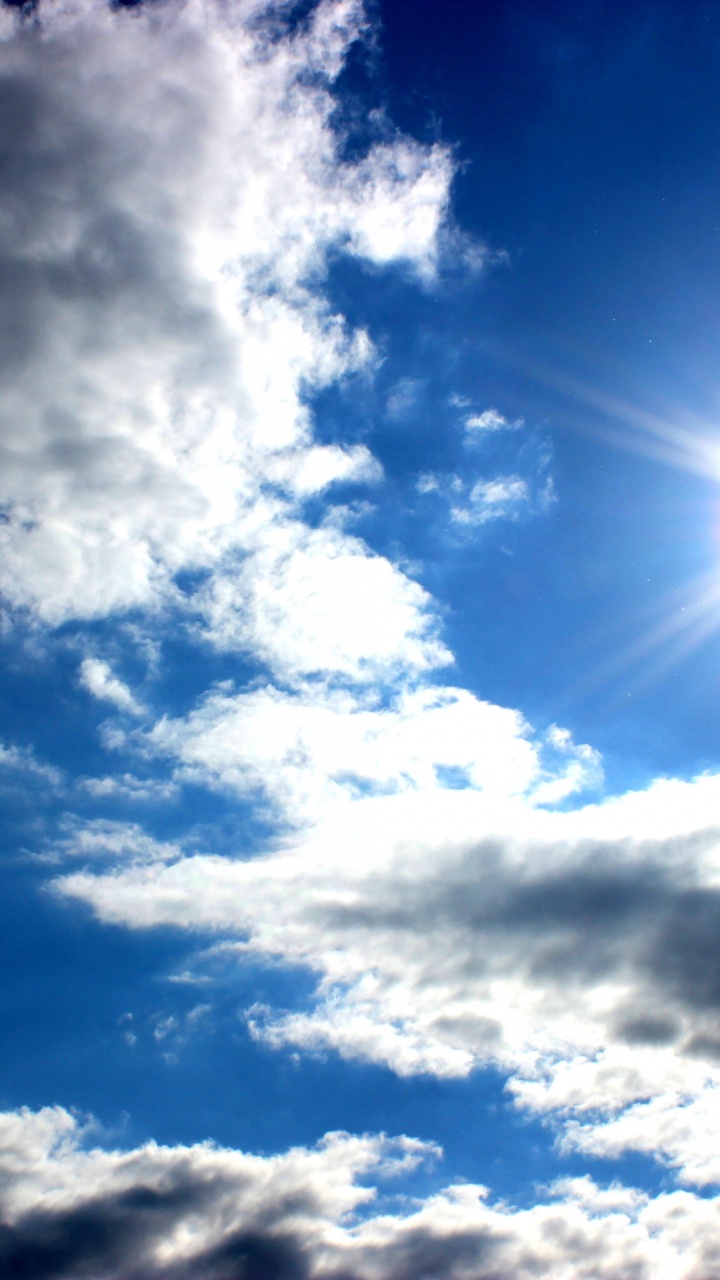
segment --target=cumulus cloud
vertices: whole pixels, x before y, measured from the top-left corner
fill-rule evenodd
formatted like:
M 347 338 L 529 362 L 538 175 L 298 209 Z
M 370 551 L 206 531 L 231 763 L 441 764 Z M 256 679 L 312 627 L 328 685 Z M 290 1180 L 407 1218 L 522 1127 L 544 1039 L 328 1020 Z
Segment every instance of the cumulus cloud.
M 316 1146 L 260 1158 L 210 1144 L 164 1147 L 151 1143 L 124 1152 L 90 1145 L 93 1134 L 62 1108 L 0 1113 L 0 1264 L 5 1274 L 44 1280 L 90 1275 L 96 1280 L 122 1280 L 141 1275 L 149 1280 L 228 1280 L 239 1275 L 257 1280 L 522 1280 L 574 1278 L 610 1280 L 625 1274 L 640 1280 L 702 1280 L 716 1270 L 720 1254 L 717 1201 L 679 1192 L 652 1197 L 622 1185 L 603 1190 L 586 1178 L 561 1181 L 532 1209 L 490 1204 L 483 1186 L 452 1186 L 399 1212 L 376 1203 L 382 1183 L 439 1153 L 429 1145 L 407 1137 L 328 1135 Z
M 372 480 L 379 470 L 365 449 L 316 444 L 306 401 L 308 392 L 367 364 L 373 355 L 369 339 L 330 313 L 320 290 L 328 252 L 339 250 L 382 264 L 401 259 L 422 277 L 433 272 L 452 170 L 448 151 L 399 137 L 379 141 L 354 163 L 341 160 L 343 140 L 333 129 L 331 84 L 365 20 L 356 0 L 326 0 L 289 36 L 274 4 L 161 4 L 135 9 L 43 0 L 35 24 L 20 24 L 5 10 L 0 48 L 0 93 L 4 106 L 0 410 L 2 589 L 9 600 L 54 623 L 178 599 L 172 581 L 181 568 L 209 572 L 256 526 L 259 495 L 269 485 L 278 497 L 263 507 L 264 519 L 285 518 L 296 502 L 339 479 Z
M 267 1160 L 207 1145 L 165 1148 L 152 1144 L 125 1152 L 88 1148 L 88 1134 L 70 1114 L 58 1107 L 36 1112 L 11 1112 L 0 1115 L 0 1167 L 2 1171 L 0 1257 L 3 1273 L 41 1278 L 90 1274 L 99 1279 L 125 1280 L 128 1276 L 224 1278 L 249 1265 L 251 1274 L 279 1276 L 286 1258 L 288 1276 L 307 1274 L 307 1260 L 348 1214 L 373 1199 L 372 1188 L 357 1185 L 356 1178 L 367 1173 L 389 1176 L 412 1167 L 429 1148 L 413 1139 L 353 1138 L 342 1134 L 330 1135 L 314 1150 L 299 1149 Z
M 87 901 L 102 919 L 136 928 L 167 924 L 218 933 L 245 952 L 306 968 L 318 977 L 314 1001 L 299 1013 L 259 1007 L 245 1011 L 252 1034 L 278 1046 L 328 1048 L 408 1074 L 464 1075 L 483 1062 L 505 1070 L 517 1103 L 562 1121 L 564 1143 L 602 1155 L 633 1148 L 660 1154 L 690 1180 L 719 1177 L 709 1118 L 720 1087 L 718 777 L 655 784 L 645 791 L 574 809 L 576 793 L 600 779 L 598 754 L 557 727 L 536 735 L 519 714 L 428 679 L 449 660 L 432 600 L 420 585 L 331 520 L 311 528 L 302 504 L 337 482 L 381 484 L 382 470 L 365 447 L 317 442 L 309 404 L 313 392 L 373 365 L 372 339 L 332 313 L 322 289 L 332 253 L 403 264 L 422 280 L 435 270 L 453 167 L 447 150 L 393 135 L 348 161 L 333 123 L 332 84 L 365 20 L 356 0 L 322 0 L 292 32 L 267 0 L 104 7 L 81 0 L 41 0 L 36 23 L 23 25 L 3 11 L 0 75 L 4 204 L 0 258 L 0 586 L 11 604 L 49 623 L 173 607 L 205 643 L 250 655 L 265 673 L 245 689 L 217 685 L 185 715 L 168 715 L 123 739 L 185 780 L 258 801 L 277 826 L 274 850 L 244 861 L 152 839 L 138 825 L 101 822 L 64 829 L 56 853 L 86 864 L 56 880 L 59 892 Z M 60 1111 L 4 1117 L 0 1260 L 9 1274 L 226 1280 L 232 1274 L 333 1278 L 663 1275 L 704 1278 L 718 1261 L 708 1204 L 685 1194 L 652 1200 L 618 1190 L 613 1201 L 583 1181 L 529 1212 L 489 1208 L 475 1189 L 456 1189 L 399 1217 L 345 1218 L 372 1196 L 355 1177 L 419 1155 L 418 1143 L 334 1137 L 317 1149 L 264 1160 L 204 1147 L 89 1153 L 72 1118 Z M 554 500 L 546 453 L 535 454 L 523 474 L 424 477 L 420 491 L 439 495 L 457 531 L 541 509 Z M 86 657 L 79 676 L 90 693 L 133 715 L 143 708 L 103 660 Z M 144 788 L 132 774 L 84 782 L 86 792 L 140 797 Z M 2 748 L 0 765 L 50 778 L 27 751 Z M 494 409 L 465 418 L 466 433 L 498 431 L 511 425 Z M 389 416 L 410 413 L 418 384 L 401 382 L 390 395 Z

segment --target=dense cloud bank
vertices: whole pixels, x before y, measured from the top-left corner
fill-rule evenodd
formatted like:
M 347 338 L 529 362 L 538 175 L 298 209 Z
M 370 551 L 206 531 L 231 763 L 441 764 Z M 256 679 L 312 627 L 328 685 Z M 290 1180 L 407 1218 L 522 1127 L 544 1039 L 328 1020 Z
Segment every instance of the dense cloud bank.
M 392 1194 L 392 1178 L 436 1153 L 418 1141 L 331 1133 L 317 1147 L 261 1158 L 207 1144 L 190 1147 L 161 1147 L 151 1144 L 124 1152 L 89 1146 L 90 1134 L 66 1112 L 61 1108 L 0 1114 L 0 1267 L 3 1275 L 39 1280 L 93 1276 L 93 1280 L 301 1280 L 531 1280 L 616 1280 L 621 1275 L 643 1280 L 708 1280 L 720 1263 L 718 1203 L 681 1191 L 653 1198 L 617 1185 L 603 1192 L 588 1179 L 561 1182 L 531 1210 L 489 1204 L 484 1188 L 463 1184 L 398 1209 L 375 1203 L 379 1187 Z

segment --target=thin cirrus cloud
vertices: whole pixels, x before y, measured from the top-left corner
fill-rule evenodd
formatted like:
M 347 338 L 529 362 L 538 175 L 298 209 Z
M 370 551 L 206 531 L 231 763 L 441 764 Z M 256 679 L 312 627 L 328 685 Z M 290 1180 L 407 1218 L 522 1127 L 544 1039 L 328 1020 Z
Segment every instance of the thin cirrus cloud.
M 638 1149 L 672 1165 L 688 1184 L 720 1180 L 710 1121 L 720 1088 L 718 777 L 658 781 L 635 793 L 587 802 L 603 781 L 599 754 L 558 727 L 536 734 L 520 714 L 433 676 L 453 662 L 427 589 L 332 518 L 310 522 L 304 503 L 347 481 L 383 489 L 382 469 L 366 446 L 317 440 L 309 403 L 314 392 L 374 368 L 373 338 L 333 312 L 322 287 L 334 254 L 406 271 L 422 286 L 439 269 L 454 165 L 447 147 L 418 145 L 383 123 L 363 155 L 345 159 L 331 88 L 367 19 L 354 0 L 324 0 L 292 30 L 271 3 L 154 5 L 139 9 L 41 0 L 36 21 L 3 10 L 0 79 L 8 215 L 0 258 L 1 418 L 24 428 L 2 434 L 2 587 L 10 612 L 44 626 L 131 617 L 159 671 L 163 639 L 180 625 L 189 644 L 254 660 L 256 678 L 244 688 L 210 677 L 188 711 L 169 704 L 140 729 L 123 722 L 106 741 L 119 753 L 173 770 L 170 783 L 127 772 L 78 782 L 85 795 L 162 803 L 188 783 L 255 805 L 272 829 L 272 847 L 219 856 L 207 825 L 203 854 L 189 839 L 157 840 L 134 821 L 64 819 L 54 855 L 73 863 L 53 880 L 57 893 L 86 902 L 101 920 L 133 929 L 170 925 L 316 976 L 316 993 L 299 1011 L 258 1005 L 243 1011 L 252 1036 L 280 1052 L 328 1050 L 409 1076 L 463 1077 L 482 1064 L 504 1071 L 517 1104 L 552 1120 L 565 1148 L 602 1156 Z M 373 1212 L 370 1177 L 406 1170 L 430 1152 L 417 1140 L 331 1135 L 319 1147 L 259 1158 L 211 1146 L 90 1150 L 76 1120 L 60 1109 L 0 1116 L 1 1260 L 8 1274 L 222 1280 L 233 1275 L 403 1280 L 407 1277 L 706 1276 L 718 1263 L 716 1203 L 683 1190 L 655 1197 L 568 1180 L 528 1211 L 492 1205 L 473 1187 L 456 1187 L 400 1212 Z M 554 495 L 546 456 L 527 474 L 429 478 L 455 525 L 473 528 L 547 507 Z M 79 678 L 90 695 L 134 716 L 144 708 L 102 659 L 86 657 Z M 399 422 L 411 414 L 423 385 L 409 378 L 396 384 L 386 408 Z M 5 747 L 0 764 L 60 785 L 28 749 Z M 490 409 L 464 419 L 467 438 L 515 426 Z

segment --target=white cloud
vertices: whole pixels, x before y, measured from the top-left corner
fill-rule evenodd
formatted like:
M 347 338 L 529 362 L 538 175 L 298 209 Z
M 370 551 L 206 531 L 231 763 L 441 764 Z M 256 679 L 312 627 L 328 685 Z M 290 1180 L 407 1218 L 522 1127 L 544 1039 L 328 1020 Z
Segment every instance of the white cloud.
M 516 518 L 521 511 L 529 506 L 531 499 L 531 492 L 527 481 L 517 476 L 512 475 L 489 480 L 477 480 L 470 490 L 464 503 L 451 505 L 451 519 L 459 525 L 482 525 L 496 519 Z
M 144 709 L 134 696 L 128 686 L 112 673 L 110 666 L 105 662 L 99 659 L 88 657 L 83 660 L 80 667 L 80 682 L 97 699 L 110 702 L 119 710 L 136 716 L 144 714 Z
M 264 662 L 280 679 L 294 681 L 309 674 L 326 673 L 361 682 L 420 672 L 450 662 L 451 656 L 437 636 L 438 627 L 430 596 L 383 557 L 371 554 L 364 542 L 329 525 L 313 531 L 298 521 L 277 522 L 255 534 L 253 548 L 237 567 L 216 573 L 195 602 L 207 618 L 207 636 L 220 647 L 245 649 Z
M 269 685 L 241 693 L 219 688 L 185 719 L 163 719 L 142 739 L 150 750 L 178 760 L 182 776 L 243 794 L 261 793 L 270 801 L 276 817 L 294 824 L 326 822 L 334 810 L 343 815 L 350 804 L 355 823 L 367 795 L 413 794 L 427 798 L 442 795 L 448 788 L 469 787 L 499 800 L 549 782 L 542 763 L 543 745 L 532 741 L 530 730 L 519 713 L 481 701 L 458 687 L 400 690 L 384 705 L 373 691 L 362 694 L 311 684 L 291 694 Z M 551 777 L 568 780 L 581 758 L 568 747 L 566 761 Z M 577 785 L 587 780 L 578 774 Z
M 148 835 L 137 823 L 123 822 L 100 818 L 84 821 L 68 816 L 63 823 L 64 833 L 56 842 L 54 848 L 57 856 L 78 858 L 84 861 L 97 861 L 147 864 L 157 861 L 172 862 L 182 855 L 182 846 L 166 841 L 158 841 Z
M 550 1116 L 582 1119 L 568 1134 L 586 1149 L 636 1144 L 636 1135 L 692 1178 L 715 1170 L 714 1141 L 703 1104 L 689 1110 L 688 1101 L 718 1097 L 720 999 L 716 941 L 720 920 L 720 858 L 716 818 L 720 778 L 656 783 L 646 791 L 564 812 L 535 807 L 554 780 L 520 721 L 450 690 L 434 701 L 404 702 L 392 713 L 343 707 L 333 700 L 307 703 L 305 719 L 297 719 L 297 703 L 267 689 L 254 694 L 216 695 L 188 721 L 157 726 L 157 741 L 196 775 L 239 789 L 261 788 L 287 814 L 319 825 L 293 846 L 245 862 L 208 855 L 96 874 L 89 870 L 65 876 L 58 887 L 91 903 L 101 918 L 137 927 L 171 924 L 244 938 L 243 948 L 310 969 L 319 976 L 315 1005 L 295 1013 L 257 1009 L 250 1014 L 253 1031 L 276 1045 L 335 1049 L 345 1056 L 382 1062 L 401 1074 L 465 1075 L 481 1061 L 509 1071 L 519 1103 Z M 671 1142 L 665 1111 L 656 1129 L 632 1121 L 637 1103 L 674 1096 L 682 1114 Z M 471 725 L 479 748 L 475 765 L 470 764 Z M 623 1113 L 625 1121 L 608 1130 L 608 1118 Z M 556 763 L 557 733 L 549 736 Z
M 177 794 L 178 786 L 174 781 L 154 778 L 141 778 L 129 773 L 115 775 L 106 775 L 102 777 L 86 777 L 78 779 L 76 784 L 78 789 L 97 799 L 113 797 L 125 800 L 159 802 L 173 798 Z
M 381 264 L 402 259 L 423 277 L 432 271 L 453 168 L 448 151 L 401 138 L 376 144 L 357 164 L 339 160 L 342 142 L 333 131 L 331 83 L 365 19 L 355 0 L 325 0 L 292 36 L 283 35 L 278 9 L 271 3 L 154 5 L 135 10 L 42 0 L 37 26 L 15 24 L 5 12 L 0 55 L 0 78 L 5 96 L 24 105 L 6 112 L 2 262 L 0 412 L 9 429 L 0 441 L 3 568 L 0 583 L 8 599 L 53 623 L 174 600 L 173 577 L 181 569 L 211 570 L 230 552 L 241 550 L 264 485 L 275 485 L 279 497 L 262 509 L 286 519 L 297 500 L 339 479 L 374 480 L 379 469 L 365 449 L 315 445 L 306 393 L 365 366 L 373 355 L 368 338 L 328 312 L 320 287 L 328 250 L 339 248 Z
M 0 781 L 4 781 L 3 775 L 15 784 L 20 776 L 26 784 L 41 781 L 56 787 L 61 785 L 63 776 L 61 771 L 45 762 L 37 759 L 31 748 L 6 745 L 0 742 Z
M 507 1070 L 518 1103 L 563 1120 L 566 1142 L 600 1153 L 648 1149 L 698 1181 L 718 1176 L 709 1117 L 720 1087 L 718 778 L 656 783 L 644 792 L 562 813 L 549 810 L 598 778 L 598 756 L 557 729 L 535 736 L 518 712 L 486 704 L 465 690 L 418 684 L 449 659 L 427 591 L 330 520 L 315 530 L 301 521 L 302 502 L 336 482 L 379 483 L 382 471 L 365 447 L 318 444 L 308 406 L 312 392 L 373 365 L 372 340 L 331 313 L 321 289 L 330 254 L 342 251 L 381 265 L 400 261 L 425 280 L 434 272 L 453 165 L 447 150 L 398 137 L 375 144 L 359 162 L 341 161 L 330 84 L 365 19 L 354 0 L 326 0 L 289 36 L 273 3 L 227 6 L 214 0 L 110 10 L 81 0 L 43 0 L 35 26 L 3 17 L 0 92 L 5 94 L 6 207 L 0 263 L 0 417 L 1 586 L 9 601 L 51 623 L 173 605 L 198 620 L 211 644 L 250 653 L 278 683 L 214 690 L 186 717 L 166 717 L 132 742 L 172 761 L 176 778 L 259 798 L 277 824 L 279 849 L 243 862 L 155 841 L 133 824 L 92 823 L 63 833 L 57 852 L 88 864 L 57 882 L 61 891 L 89 902 L 101 918 L 137 928 L 165 924 L 223 933 L 257 955 L 304 967 L 317 975 L 316 1001 L 303 1011 L 249 1010 L 253 1033 L 281 1046 L 327 1047 L 407 1073 L 465 1074 L 481 1062 Z M 132 1267 L 189 1266 L 255 1219 L 239 1192 L 287 1169 L 321 1169 L 311 1195 L 328 1219 L 312 1218 L 300 1250 L 325 1277 L 351 1264 L 360 1276 L 417 1274 L 423 1246 L 440 1247 L 452 1277 L 536 1274 L 617 1276 L 619 1267 L 655 1276 L 706 1264 L 703 1201 L 675 1199 L 666 1219 L 640 1197 L 612 1206 L 582 1184 L 559 1209 L 541 1206 L 524 1216 L 484 1208 L 473 1192 L 456 1191 L 409 1216 L 346 1228 L 341 1215 L 369 1197 L 351 1181 L 388 1150 L 372 1140 L 334 1139 L 318 1153 L 294 1153 L 273 1165 L 203 1147 L 192 1152 L 82 1153 L 70 1117 L 60 1112 L 3 1120 L 14 1187 L 5 1193 L 11 1222 L 41 1211 L 68 1215 L 88 1197 L 117 1196 L 141 1175 L 162 1192 L 182 1168 L 206 1188 L 227 1185 L 208 1223 L 165 1218 L 162 1238 L 143 1225 Z M 542 508 L 554 499 L 544 453 L 530 475 L 421 477 L 420 491 L 439 494 L 458 530 Z M 143 708 L 103 660 L 85 658 L 80 677 L 90 693 L 134 714 Z M 0 765 L 56 779 L 26 751 L 2 747 Z M 464 419 L 467 434 L 509 427 L 495 409 Z M 408 412 L 416 388 L 399 385 L 389 412 Z M 117 795 L 141 794 L 130 776 L 113 782 Z M 175 581 L 181 570 L 197 570 L 185 595 Z
M 716 1273 L 720 1249 L 717 1199 L 676 1192 L 652 1197 L 619 1184 L 603 1190 L 587 1178 L 562 1179 L 530 1209 L 490 1203 L 485 1188 L 470 1184 L 451 1186 L 427 1199 L 410 1202 L 401 1211 L 376 1202 L 384 1182 L 439 1154 L 432 1146 L 413 1139 L 329 1134 L 317 1145 L 263 1158 L 208 1144 L 168 1147 L 151 1143 L 124 1151 L 89 1145 L 93 1133 L 61 1108 L 0 1113 L 0 1204 L 3 1216 L 0 1262 L 5 1274 L 41 1274 L 47 1278 L 90 1273 L 98 1280 L 119 1280 L 133 1273 L 151 1280 L 213 1280 L 245 1272 L 285 1279 L 329 1280 L 346 1275 L 362 1280 L 404 1280 L 418 1276 L 446 1280 L 607 1280 L 630 1275 L 636 1280 L 694 1280 Z
M 292 450 L 285 454 L 279 454 L 267 463 L 267 477 L 300 497 L 318 494 L 336 482 L 374 483 L 382 479 L 382 468 L 363 445 L 345 449 L 338 446 L 312 446 L 302 451 Z
M 699 1083 L 694 1092 L 685 1072 L 676 1070 L 675 1089 L 666 1089 L 647 1100 L 638 1101 L 605 1121 L 590 1123 L 575 1122 L 570 1125 L 565 1140 L 566 1148 L 608 1158 L 629 1149 L 660 1157 L 679 1172 L 684 1181 L 701 1185 L 720 1185 L 720 1154 L 712 1140 L 715 1129 L 720 1090 L 717 1079 Z M 712 1054 L 717 1059 L 717 1047 Z
M 496 520 L 515 520 L 547 509 L 556 498 L 552 477 L 548 473 L 548 458 L 542 455 L 532 474 L 526 477 L 515 474 L 500 476 L 491 479 L 466 477 L 456 474 L 423 473 L 418 477 L 417 490 L 421 495 L 436 494 L 447 502 L 450 521 L 459 531 L 469 532 Z
M 470 414 L 465 418 L 463 423 L 467 436 L 471 438 L 478 433 L 493 432 L 504 429 L 516 429 L 524 424 L 522 420 L 510 421 L 495 409 L 491 408 L 479 414 Z

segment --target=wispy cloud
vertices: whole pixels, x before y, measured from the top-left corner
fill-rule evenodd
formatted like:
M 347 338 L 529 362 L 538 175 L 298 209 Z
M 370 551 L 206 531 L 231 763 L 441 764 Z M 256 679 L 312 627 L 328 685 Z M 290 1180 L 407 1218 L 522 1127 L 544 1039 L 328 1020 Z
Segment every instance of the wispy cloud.
M 400 420 L 410 417 L 417 406 L 422 393 L 424 384 L 419 379 L 404 377 L 396 383 L 387 399 L 386 408 L 387 416 L 392 420 Z
M 495 409 L 491 408 L 479 413 L 474 413 L 465 417 L 463 424 L 468 439 L 486 432 L 495 432 L 501 430 L 517 429 L 524 425 L 522 419 L 510 421 Z
M 490 480 L 477 480 L 469 491 L 466 504 L 451 506 L 451 517 L 458 525 L 481 525 L 493 520 L 517 515 L 530 501 L 530 490 L 527 482 L 517 476 L 508 476 Z
M 18 746 L 13 744 L 7 745 L 0 743 L 0 786 L 5 781 L 15 786 L 20 778 L 26 783 L 43 782 L 56 788 L 61 785 L 63 778 L 61 771 L 52 765 L 38 759 L 31 748 Z
M 463 530 L 467 533 L 497 520 L 515 520 L 546 510 L 557 498 L 552 476 L 548 473 L 548 458 L 542 458 L 532 474 L 527 477 L 516 474 L 499 475 L 492 478 L 467 478 L 460 475 L 441 475 L 426 472 L 418 478 L 417 487 L 420 495 L 435 495 L 447 503 L 449 519 L 458 531 Z
M 127 685 L 114 675 L 109 665 L 100 659 L 88 657 L 83 660 L 80 667 L 80 682 L 95 698 L 112 703 L 117 709 L 135 716 L 143 715 L 144 710 Z

